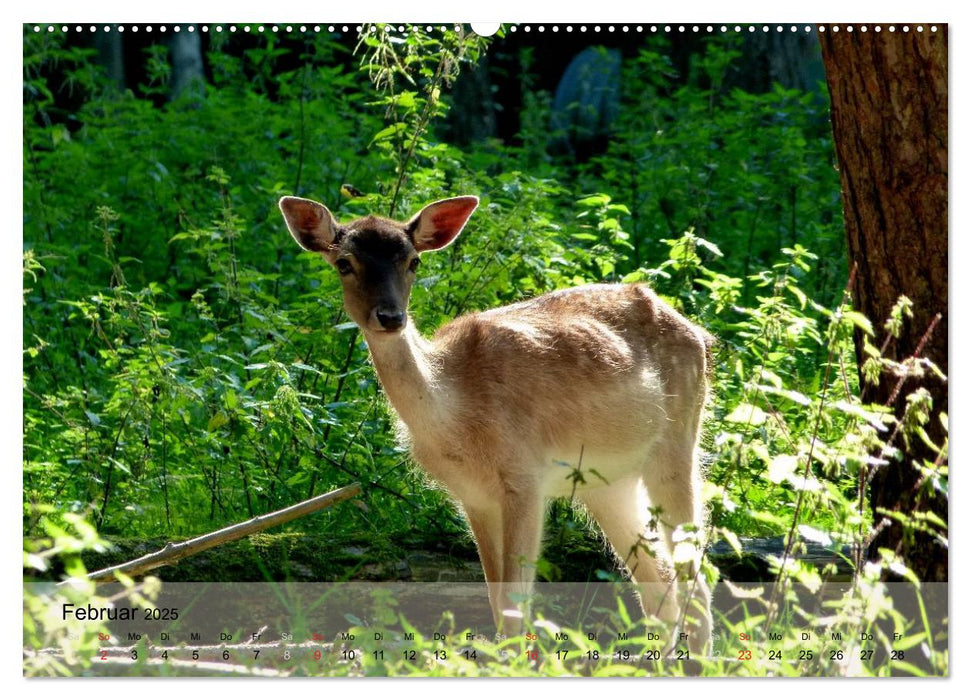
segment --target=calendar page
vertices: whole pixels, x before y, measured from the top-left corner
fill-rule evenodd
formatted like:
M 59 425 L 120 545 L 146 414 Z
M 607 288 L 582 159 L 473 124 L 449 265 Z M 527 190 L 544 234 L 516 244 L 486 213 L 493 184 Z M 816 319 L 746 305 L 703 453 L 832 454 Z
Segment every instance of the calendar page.
M 645 8 L 627 22 L 328 22 L 326 7 L 306 8 L 305 21 L 217 23 L 30 22 L 23 24 L 23 675 L 28 678 L 89 677 L 375 678 L 949 677 L 948 278 L 948 23 L 652 22 Z

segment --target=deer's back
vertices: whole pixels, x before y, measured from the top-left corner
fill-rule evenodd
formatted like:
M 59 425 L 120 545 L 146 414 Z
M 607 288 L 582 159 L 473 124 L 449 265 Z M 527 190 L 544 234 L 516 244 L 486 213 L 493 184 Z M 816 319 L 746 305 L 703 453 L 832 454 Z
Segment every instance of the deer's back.
M 581 447 L 587 455 L 635 452 L 643 455 L 666 431 L 696 415 L 705 393 L 706 334 L 674 311 L 644 285 L 593 285 L 556 292 L 505 307 L 461 317 L 441 328 L 433 340 L 442 390 L 449 402 L 451 419 L 434 446 L 420 446 L 421 436 L 414 436 L 417 458 L 435 462 L 443 441 L 460 446 L 467 453 L 446 455 L 451 461 L 513 449 L 518 445 L 540 446 L 543 460 L 577 462 Z M 499 461 L 511 456 L 497 453 Z

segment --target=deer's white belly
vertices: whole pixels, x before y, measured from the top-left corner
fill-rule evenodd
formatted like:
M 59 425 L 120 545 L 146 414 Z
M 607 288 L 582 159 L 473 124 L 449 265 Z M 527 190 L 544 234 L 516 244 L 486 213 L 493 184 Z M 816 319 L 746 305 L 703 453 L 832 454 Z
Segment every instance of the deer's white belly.
M 550 455 L 544 466 L 542 484 L 544 495 L 551 498 L 567 497 L 585 490 L 600 488 L 628 479 L 632 476 L 642 473 L 649 460 L 649 455 L 643 450 L 632 452 L 609 452 L 603 451 L 589 452 L 585 450 L 581 461 L 579 453 L 569 457 L 565 455 Z

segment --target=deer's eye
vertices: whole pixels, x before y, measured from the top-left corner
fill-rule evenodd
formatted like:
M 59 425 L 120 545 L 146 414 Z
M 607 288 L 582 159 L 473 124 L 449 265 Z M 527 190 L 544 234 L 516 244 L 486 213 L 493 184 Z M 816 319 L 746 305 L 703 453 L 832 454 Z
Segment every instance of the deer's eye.
M 341 258 L 336 261 L 335 265 L 340 275 L 344 276 L 353 272 L 353 267 L 349 261 L 345 259 Z
M 412 272 L 415 272 L 417 270 L 421 263 L 420 259 L 416 257 L 411 262 L 408 269 Z

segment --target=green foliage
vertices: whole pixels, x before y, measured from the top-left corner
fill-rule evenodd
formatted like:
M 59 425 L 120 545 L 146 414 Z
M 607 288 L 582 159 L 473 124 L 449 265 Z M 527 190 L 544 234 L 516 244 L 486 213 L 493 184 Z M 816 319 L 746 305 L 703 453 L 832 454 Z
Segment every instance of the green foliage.
M 911 440 L 930 442 L 923 425 L 947 416 L 918 388 L 900 422 L 884 407 L 860 403 L 852 333 L 866 337 L 865 379 L 889 372 L 916 378 L 939 371 L 923 359 L 891 364 L 876 344 L 874 323 L 847 305 L 838 188 L 822 97 L 779 87 L 759 96 L 723 86 L 740 48 L 733 40 L 710 40 L 684 80 L 675 80 L 665 40 L 652 41 L 625 67 L 623 112 L 607 152 L 583 164 L 560 162 L 542 149 L 549 97 L 526 86 L 522 146 L 487 143 L 463 150 L 435 139 L 435 124 L 449 108 L 448 88 L 461 70 L 487 52 L 489 41 L 463 31 L 394 33 L 379 25 L 365 28 L 354 50 L 326 34 L 260 35 L 258 43 L 234 52 L 226 35 L 211 35 L 207 92 L 161 105 L 107 85 L 88 51 L 68 44 L 60 33 L 24 33 L 24 526 L 30 566 L 49 575 L 80 572 L 76 545 L 64 545 L 64 523 L 73 524 L 85 546 L 102 546 L 99 537 L 187 537 L 284 506 L 355 479 L 368 488 L 361 506 L 303 524 L 315 537 L 387 539 L 389 532 L 466 538 L 465 527 L 441 494 L 408 467 L 359 335 L 342 312 L 338 281 L 318 256 L 302 254 L 286 234 L 275 203 L 285 193 L 324 200 L 340 219 L 374 211 L 405 217 L 431 200 L 454 194 L 478 194 L 481 207 L 461 240 L 426 261 L 413 293 L 412 313 L 427 333 L 460 313 L 497 306 L 554 289 L 598 281 L 644 281 L 718 338 L 705 443 L 711 524 L 702 541 L 784 533 L 789 560 L 776 562 L 777 578 L 804 582 L 831 572 L 796 567 L 791 560 L 811 541 L 858 553 L 850 564 L 864 577 L 859 554 L 871 535 L 866 489 L 872 470 L 906 452 Z M 388 672 L 521 673 L 534 665 L 498 663 L 483 666 L 398 665 Z M 163 49 L 149 51 L 144 95 L 160 99 L 170 76 Z M 929 487 L 947 493 L 946 443 L 935 463 L 915 464 Z M 929 514 L 886 514 L 947 540 L 946 524 Z M 893 338 L 911 309 L 902 299 L 882 330 Z M 341 203 L 339 191 L 345 181 L 370 194 Z M 565 514 L 553 532 L 584 526 Z M 902 567 L 889 552 L 875 572 Z M 77 107 L 68 113 L 56 96 L 67 93 Z M 556 568 L 542 561 L 537 569 L 555 578 Z

